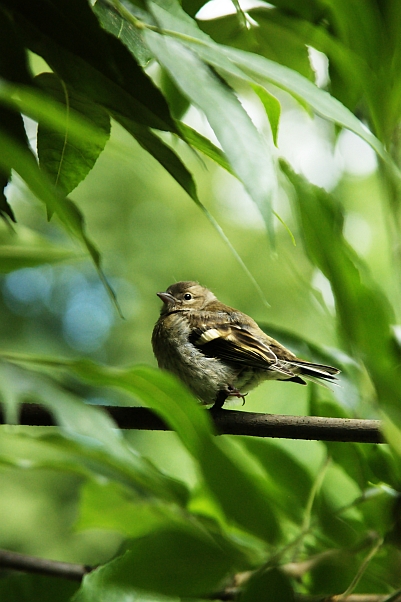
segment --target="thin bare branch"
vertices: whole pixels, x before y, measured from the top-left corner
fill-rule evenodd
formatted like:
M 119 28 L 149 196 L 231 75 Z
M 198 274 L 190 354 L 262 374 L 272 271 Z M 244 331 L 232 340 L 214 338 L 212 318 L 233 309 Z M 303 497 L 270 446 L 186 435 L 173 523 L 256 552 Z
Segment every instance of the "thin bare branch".
M 309 416 L 295 416 L 255 413 L 235 410 L 227 410 L 221 409 L 215 412 L 212 408 L 209 412 L 215 424 L 218 434 L 226 434 L 295 439 L 370 443 L 385 443 L 384 438 L 380 430 L 381 424 L 379 420 L 367 420 L 332 418 Z M 155 414 L 149 408 L 137 407 L 124 407 L 102 406 L 115 421 L 118 427 L 122 429 L 155 430 L 170 430 L 168 426 Z M 55 420 L 49 410 L 38 404 L 21 403 L 19 423 L 23 425 L 40 426 L 56 426 Z M 0 424 L 5 424 L 5 417 L 0 403 Z
M 32 573 L 37 573 L 50 576 L 55 576 L 75 581 L 81 581 L 85 574 L 94 569 L 90 567 L 80 564 L 76 564 L 45 559 L 35 557 L 6 550 L 0 549 L 0 568 Z

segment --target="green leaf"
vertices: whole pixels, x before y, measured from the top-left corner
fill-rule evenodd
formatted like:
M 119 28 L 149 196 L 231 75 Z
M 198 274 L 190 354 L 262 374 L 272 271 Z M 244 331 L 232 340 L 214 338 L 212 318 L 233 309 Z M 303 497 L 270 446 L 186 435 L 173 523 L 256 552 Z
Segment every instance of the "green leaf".
M 244 560 L 234 547 L 229 547 L 221 538 L 213 537 L 210 533 L 192 528 L 188 525 L 186 529 L 173 526 L 131 541 L 127 543 L 128 550 L 124 555 L 97 569 L 85 577 L 82 585 L 73 602 L 87 602 L 94 599 L 98 600 L 96 593 L 113 592 L 117 587 L 127 591 L 135 589 L 161 593 L 165 595 L 190 596 L 200 596 L 209 594 L 217 589 L 225 577 L 244 565 Z
M 261 85 L 265 86 L 272 83 L 307 103 L 318 115 L 353 132 L 366 141 L 391 168 L 394 172 L 399 173 L 397 168 L 379 140 L 364 126 L 360 120 L 339 101 L 298 73 L 284 66 L 263 57 L 237 49 L 222 47 L 221 51 L 225 57 L 231 60 L 235 66 L 241 69 Z
M 77 253 L 50 245 L 39 247 L 32 247 L 5 245 L 0 245 L 0 273 L 8 273 L 15 270 L 27 267 L 34 267 L 39 265 L 58 262 L 77 257 Z
M 17 83 L 30 83 L 31 78 L 28 72 L 26 50 L 22 45 L 17 34 L 13 21 L 7 13 L 0 7 L 0 78 L 9 81 L 11 86 Z M 28 148 L 28 143 L 21 115 L 0 106 L 0 128 L 6 131 L 10 136 L 14 137 L 24 146 Z M 11 169 L 3 169 L 0 170 L 0 216 L 7 222 L 8 219 L 14 222 L 16 221 L 12 210 L 7 200 L 5 193 L 5 189 L 11 177 Z
M 294 602 L 295 599 L 294 592 L 289 579 L 284 573 L 277 569 L 273 569 L 266 571 L 258 571 L 247 581 L 240 598 L 241 602 L 253 602 L 267 600 L 286 602 Z
M 187 48 L 180 42 L 169 37 L 147 30 L 143 33 L 145 41 L 159 62 L 169 73 L 184 95 L 204 112 L 222 147 L 233 169 L 258 207 L 266 223 L 270 236 L 272 236 L 272 207 L 277 191 L 277 177 L 271 148 L 261 136 L 229 87 L 214 75 L 208 66 L 192 51 Z M 158 19 L 161 9 L 156 7 Z
M 272 18 L 272 14 L 276 12 L 273 7 L 258 7 L 247 11 L 247 26 L 241 26 L 237 15 L 226 15 L 209 20 L 198 21 L 199 25 L 203 31 L 210 35 L 215 41 L 221 45 L 231 46 L 263 56 L 298 72 L 310 80 L 313 80 L 313 71 L 310 64 L 307 47 L 303 39 L 293 35 L 290 30 Z
M 224 153 L 208 139 L 186 124 L 182 122 L 177 123 L 181 134 L 185 141 L 191 146 L 204 154 L 233 175 L 235 175 L 231 166 L 225 157 Z
M 135 57 L 138 62 L 143 68 L 149 63 L 152 57 L 143 41 L 142 37 L 139 30 L 120 15 L 115 8 L 103 0 L 97 0 L 93 7 L 94 12 L 98 18 L 102 26 L 121 41 Z
M 182 93 L 178 88 L 175 83 L 165 69 L 161 68 L 160 79 L 160 85 L 164 95 L 166 98 L 173 116 L 177 120 L 182 118 L 190 107 L 190 102 Z
M 264 88 L 256 84 L 252 84 L 252 88 L 258 96 L 264 107 L 269 120 L 272 132 L 274 143 L 277 147 L 278 139 L 278 131 L 281 109 L 280 103 L 274 95 L 273 95 Z
M 47 96 L 60 105 L 65 114 L 65 128 L 62 135 L 48 128 L 40 120 L 38 126 L 37 145 L 40 166 L 48 175 L 53 184 L 67 195 L 85 178 L 94 165 L 98 157 L 103 150 L 110 134 L 110 117 L 100 106 L 89 101 L 69 88 L 55 75 L 51 73 L 43 73 L 35 78 L 36 83 L 47 92 Z M 69 126 L 70 110 L 74 111 L 97 129 L 98 136 L 95 140 L 91 138 L 75 137 Z
M 71 598 L 78 588 L 79 584 L 70 580 L 62 578 L 31 574 L 26 574 L 19 573 L 6 577 L 2 577 L 1 582 L 1 595 L 3 600 L 9 602 L 70 602 Z
M 299 524 L 301 524 L 307 503 L 309 498 L 313 483 L 311 474 L 305 469 L 303 465 L 296 461 L 293 456 L 277 445 L 265 439 L 259 439 L 256 437 L 241 437 L 241 442 L 245 449 L 255 457 L 262 465 L 265 469 L 271 480 L 271 486 L 274 491 L 273 495 L 277 505 L 284 511 L 286 515 Z M 297 503 L 294 505 L 293 492 L 296 491 Z
M 79 518 L 74 528 L 79 530 L 96 529 L 114 530 L 129 537 L 141 537 L 156 530 L 163 528 L 177 518 L 177 510 L 171 505 L 164 504 L 159 500 L 138 497 L 133 492 L 116 481 L 102 481 L 90 479 L 82 487 L 79 511 Z
M 138 142 L 138 143 L 156 159 L 198 205 L 200 204 L 196 189 L 196 185 L 192 175 L 188 170 L 176 153 L 148 128 L 127 119 L 121 118 L 119 120 L 121 124 Z

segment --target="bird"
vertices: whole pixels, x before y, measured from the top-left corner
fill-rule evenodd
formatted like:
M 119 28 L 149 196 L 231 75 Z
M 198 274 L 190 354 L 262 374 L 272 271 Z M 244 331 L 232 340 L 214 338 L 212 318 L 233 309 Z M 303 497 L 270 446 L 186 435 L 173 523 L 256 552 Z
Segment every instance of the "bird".
M 170 285 L 166 291 L 156 293 L 163 303 L 159 317 L 152 334 L 152 346 L 159 368 L 172 373 L 185 384 L 203 405 L 211 406 L 215 409 L 221 409 L 226 401 L 232 398 L 242 398 L 244 404 L 247 392 L 266 380 L 286 381 L 306 385 L 305 379 L 318 382 L 336 384 L 336 375 L 341 371 L 334 367 L 311 362 L 301 359 L 263 331 L 251 317 L 220 302 L 212 292 L 195 281 L 183 281 Z

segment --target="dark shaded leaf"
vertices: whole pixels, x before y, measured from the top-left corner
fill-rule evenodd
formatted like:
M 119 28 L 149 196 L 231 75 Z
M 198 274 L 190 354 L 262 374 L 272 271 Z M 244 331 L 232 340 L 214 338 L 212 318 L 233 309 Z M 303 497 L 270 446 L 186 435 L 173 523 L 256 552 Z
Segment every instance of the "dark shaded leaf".
M 299 524 L 302 522 L 305 509 L 312 487 L 313 483 L 311 474 L 305 469 L 303 465 L 296 461 L 293 456 L 277 445 L 265 439 L 259 439 L 255 437 L 241 437 L 241 441 L 244 446 L 251 454 L 255 456 L 265 469 L 271 480 L 274 491 L 274 498 L 278 507 L 282 509 L 286 515 Z
M 65 579 L 41 575 L 17 573 L 10 576 L 1 578 L 1 599 L 8 602 L 70 602 L 71 598 L 78 588 L 80 583 Z
M 295 599 L 294 592 L 290 580 L 284 573 L 277 569 L 272 569 L 267 571 L 258 571 L 249 579 L 240 595 L 240 602 L 270 602 L 268 601 L 293 602 Z
M 197 204 L 200 204 L 196 189 L 196 185 L 192 175 L 175 152 L 148 128 L 127 119 L 120 118 L 121 125 L 137 140 L 139 144 L 155 158 L 178 183 Z
M 394 343 L 391 325 L 394 321 L 393 313 L 388 301 L 371 276 L 366 266 L 346 241 L 343 235 L 343 217 L 340 205 L 327 192 L 312 185 L 293 172 L 287 164 L 282 163 L 282 168 L 293 185 L 296 192 L 296 207 L 304 240 L 305 251 L 330 282 L 335 297 L 341 330 L 345 345 L 365 363 L 377 391 L 379 401 L 383 406 L 394 407 L 398 405 L 401 399 L 401 373 L 394 368 L 399 364 L 400 358 Z
M 40 121 L 38 125 L 37 145 L 40 166 L 48 175 L 53 184 L 67 195 L 82 181 L 93 167 L 98 157 L 103 150 L 110 134 L 110 117 L 104 109 L 69 89 L 57 76 L 51 73 L 43 73 L 35 78 L 35 82 L 65 111 L 65 129 L 62 135 L 52 129 L 50 129 Z M 75 136 L 69 127 L 70 111 L 75 111 L 79 116 L 88 121 L 89 125 L 97 129 L 98 135 L 96 140 Z
M 18 0 L 5 0 L 4 3 L 14 16 L 29 48 L 44 58 L 61 79 L 80 93 L 93 101 L 118 114 L 148 126 L 164 130 L 175 131 L 175 126 L 164 98 L 152 81 L 143 71 L 127 48 L 116 38 L 102 28 L 87 2 L 80 0 L 40 0 L 33 4 Z
M 149 63 L 152 57 L 143 41 L 142 37 L 138 29 L 121 16 L 113 6 L 104 0 L 97 0 L 93 7 L 93 9 L 101 24 L 107 31 L 119 39 L 129 50 L 135 57 L 138 62 L 143 68 Z
M 245 564 L 244 560 L 234 547 L 230 547 L 220 538 L 193 528 L 188 524 L 187 528 L 170 527 L 127 543 L 128 551 L 122 556 L 101 567 L 85 577 L 80 590 L 74 599 L 74 602 L 86 602 L 98 598 L 94 595 L 98 588 L 103 592 L 112 591 L 116 588 L 142 590 L 170 595 L 185 596 L 202 596 L 215 591 L 226 576 Z

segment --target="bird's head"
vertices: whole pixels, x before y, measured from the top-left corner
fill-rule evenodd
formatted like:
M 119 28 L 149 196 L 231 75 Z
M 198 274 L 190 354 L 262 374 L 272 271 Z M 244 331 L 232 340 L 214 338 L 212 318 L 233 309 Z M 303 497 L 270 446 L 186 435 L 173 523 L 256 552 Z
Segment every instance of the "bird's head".
M 163 302 L 163 306 L 161 310 L 161 315 L 174 311 L 197 310 L 201 310 L 205 308 L 207 304 L 217 299 L 212 292 L 206 288 L 202 287 L 199 283 L 192 281 L 185 281 L 172 284 L 166 291 L 156 293 Z

